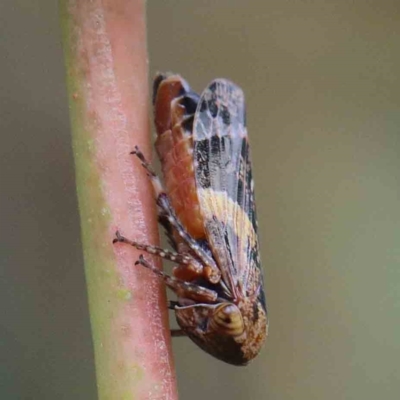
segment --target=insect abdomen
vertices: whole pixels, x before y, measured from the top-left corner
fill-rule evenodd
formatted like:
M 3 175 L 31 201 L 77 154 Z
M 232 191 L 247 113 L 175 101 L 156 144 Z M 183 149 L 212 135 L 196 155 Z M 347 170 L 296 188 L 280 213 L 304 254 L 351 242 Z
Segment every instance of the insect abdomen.
M 193 165 L 193 144 L 191 131 L 193 120 L 193 115 L 197 105 L 197 97 L 180 77 L 173 75 L 160 80 L 155 89 L 154 103 L 157 125 L 157 138 L 155 144 L 156 149 L 161 162 L 166 189 L 176 214 L 190 235 L 196 239 L 203 238 L 205 234 L 203 220 L 200 211 Z M 170 110 L 164 109 L 170 105 Z

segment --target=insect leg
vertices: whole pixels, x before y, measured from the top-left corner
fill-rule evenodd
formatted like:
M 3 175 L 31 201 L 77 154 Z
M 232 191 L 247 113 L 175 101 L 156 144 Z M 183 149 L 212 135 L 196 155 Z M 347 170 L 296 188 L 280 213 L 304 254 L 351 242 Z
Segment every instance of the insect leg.
M 173 229 L 168 220 L 165 216 L 164 216 L 160 214 L 158 216 L 158 223 L 162 226 L 163 226 L 165 234 L 171 247 L 175 250 L 177 250 L 177 244 L 175 243 Z
M 156 202 L 161 210 L 159 217 L 162 220 L 167 220 L 170 225 L 174 228 L 182 239 L 186 242 L 189 247 L 197 256 L 204 265 L 206 278 L 213 283 L 217 283 L 220 279 L 221 275 L 220 271 L 212 257 L 210 257 L 186 231 L 186 230 L 177 217 L 166 193 L 163 188 L 160 180 L 154 171 L 152 167 L 147 161 L 143 154 L 137 146 L 135 146 L 135 150 L 131 154 L 136 155 L 140 160 L 142 165 L 146 170 L 152 182 L 156 198 Z
M 171 336 L 174 337 L 180 337 L 187 336 L 187 334 L 181 329 L 171 329 L 170 332 Z M 168 309 L 175 310 L 175 307 L 180 305 L 179 302 L 175 301 L 169 301 Z
M 139 264 L 150 270 L 154 273 L 161 277 L 169 288 L 175 292 L 178 298 L 187 299 L 191 299 L 197 302 L 213 303 L 217 300 L 218 296 L 217 292 L 195 284 L 186 282 L 176 278 L 170 276 L 161 271 L 152 265 L 144 259 L 142 254 L 135 263 L 135 266 Z
M 203 264 L 204 272 L 204 276 L 212 283 L 218 283 L 221 277 L 221 273 L 215 262 L 199 245 L 187 232 L 179 220 L 170 204 L 168 197 L 166 193 L 161 193 L 157 199 L 157 204 L 163 211 L 168 221 L 178 234 L 188 246 L 196 255 Z
M 175 301 L 169 301 L 168 304 L 168 309 L 173 310 L 175 310 L 175 307 L 179 306 L 179 302 Z
M 174 337 L 180 337 L 187 336 L 187 334 L 181 329 L 171 329 L 171 336 Z
M 143 167 L 146 171 L 151 180 L 155 193 L 157 197 L 160 193 L 164 192 L 161 182 L 150 163 L 147 161 L 144 155 L 141 151 L 138 146 L 135 146 L 135 150 L 130 153 L 130 154 L 134 155 L 140 160 Z
M 162 258 L 179 264 L 190 265 L 196 272 L 201 273 L 202 267 L 200 263 L 188 254 L 182 254 L 165 249 L 155 246 L 142 244 L 135 241 L 129 239 L 121 235 L 119 231 L 116 231 L 116 237 L 113 241 L 113 243 L 119 242 L 128 244 L 140 250 L 143 250 L 150 254 L 158 256 Z

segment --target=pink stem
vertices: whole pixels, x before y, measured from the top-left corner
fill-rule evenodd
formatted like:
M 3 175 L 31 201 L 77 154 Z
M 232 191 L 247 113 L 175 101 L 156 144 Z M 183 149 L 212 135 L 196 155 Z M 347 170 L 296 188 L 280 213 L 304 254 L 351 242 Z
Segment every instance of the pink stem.
M 177 399 L 177 394 L 169 331 L 165 291 L 159 277 L 147 270 L 133 265 L 141 253 L 132 247 L 121 244 L 111 245 L 116 229 L 126 236 L 143 243 L 158 245 L 157 224 L 151 185 L 138 160 L 129 154 L 137 144 L 148 157 L 150 153 L 148 116 L 149 112 L 145 12 L 144 1 L 138 0 L 61 0 L 60 4 L 64 43 L 79 205 L 81 218 L 82 235 L 94 347 L 99 399 Z M 158 261 L 149 259 L 159 267 Z

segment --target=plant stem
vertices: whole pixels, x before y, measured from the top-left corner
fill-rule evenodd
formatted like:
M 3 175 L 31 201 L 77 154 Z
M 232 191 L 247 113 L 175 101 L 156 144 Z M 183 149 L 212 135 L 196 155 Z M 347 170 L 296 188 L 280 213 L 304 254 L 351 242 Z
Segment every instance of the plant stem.
M 127 236 L 144 243 L 157 244 L 158 238 L 152 189 L 145 173 L 136 159 L 129 154 L 137 144 L 148 157 L 150 153 L 148 112 L 148 87 L 145 12 L 144 1 L 138 0 L 61 0 L 60 5 L 64 44 L 79 207 L 80 211 L 83 247 L 95 357 L 99 399 L 177 399 L 177 394 L 168 323 L 168 318 L 164 286 L 156 276 L 147 270 L 133 266 L 140 252 L 123 244 L 111 245 L 116 229 Z M 156 265 L 157 260 L 148 258 Z

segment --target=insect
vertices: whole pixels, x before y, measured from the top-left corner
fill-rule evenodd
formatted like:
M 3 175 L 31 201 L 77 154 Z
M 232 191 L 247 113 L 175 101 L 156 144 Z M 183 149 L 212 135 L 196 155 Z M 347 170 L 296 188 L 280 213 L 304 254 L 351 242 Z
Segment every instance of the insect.
M 137 262 L 162 277 L 166 284 L 177 296 L 177 301 L 170 302 L 169 307 L 174 310 L 180 329 L 171 331 L 173 336 L 187 336 L 201 348 L 218 359 L 234 365 L 245 365 L 258 354 L 267 336 L 268 322 L 259 252 L 253 182 L 248 139 L 246 127 L 244 96 L 242 90 L 230 81 L 223 79 L 216 79 L 209 84 L 200 96 L 193 92 L 186 81 L 177 74 L 160 74 L 155 78 L 153 99 L 157 134 L 155 145 L 162 167 L 165 189 L 138 147 L 132 153 L 138 158 L 150 177 L 154 188 L 160 224 L 164 227 L 174 252 L 128 239 L 117 232 L 114 241 L 126 243 L 146 252 L 176 263 L 171 277 L 153 266 L 141 255 Z

